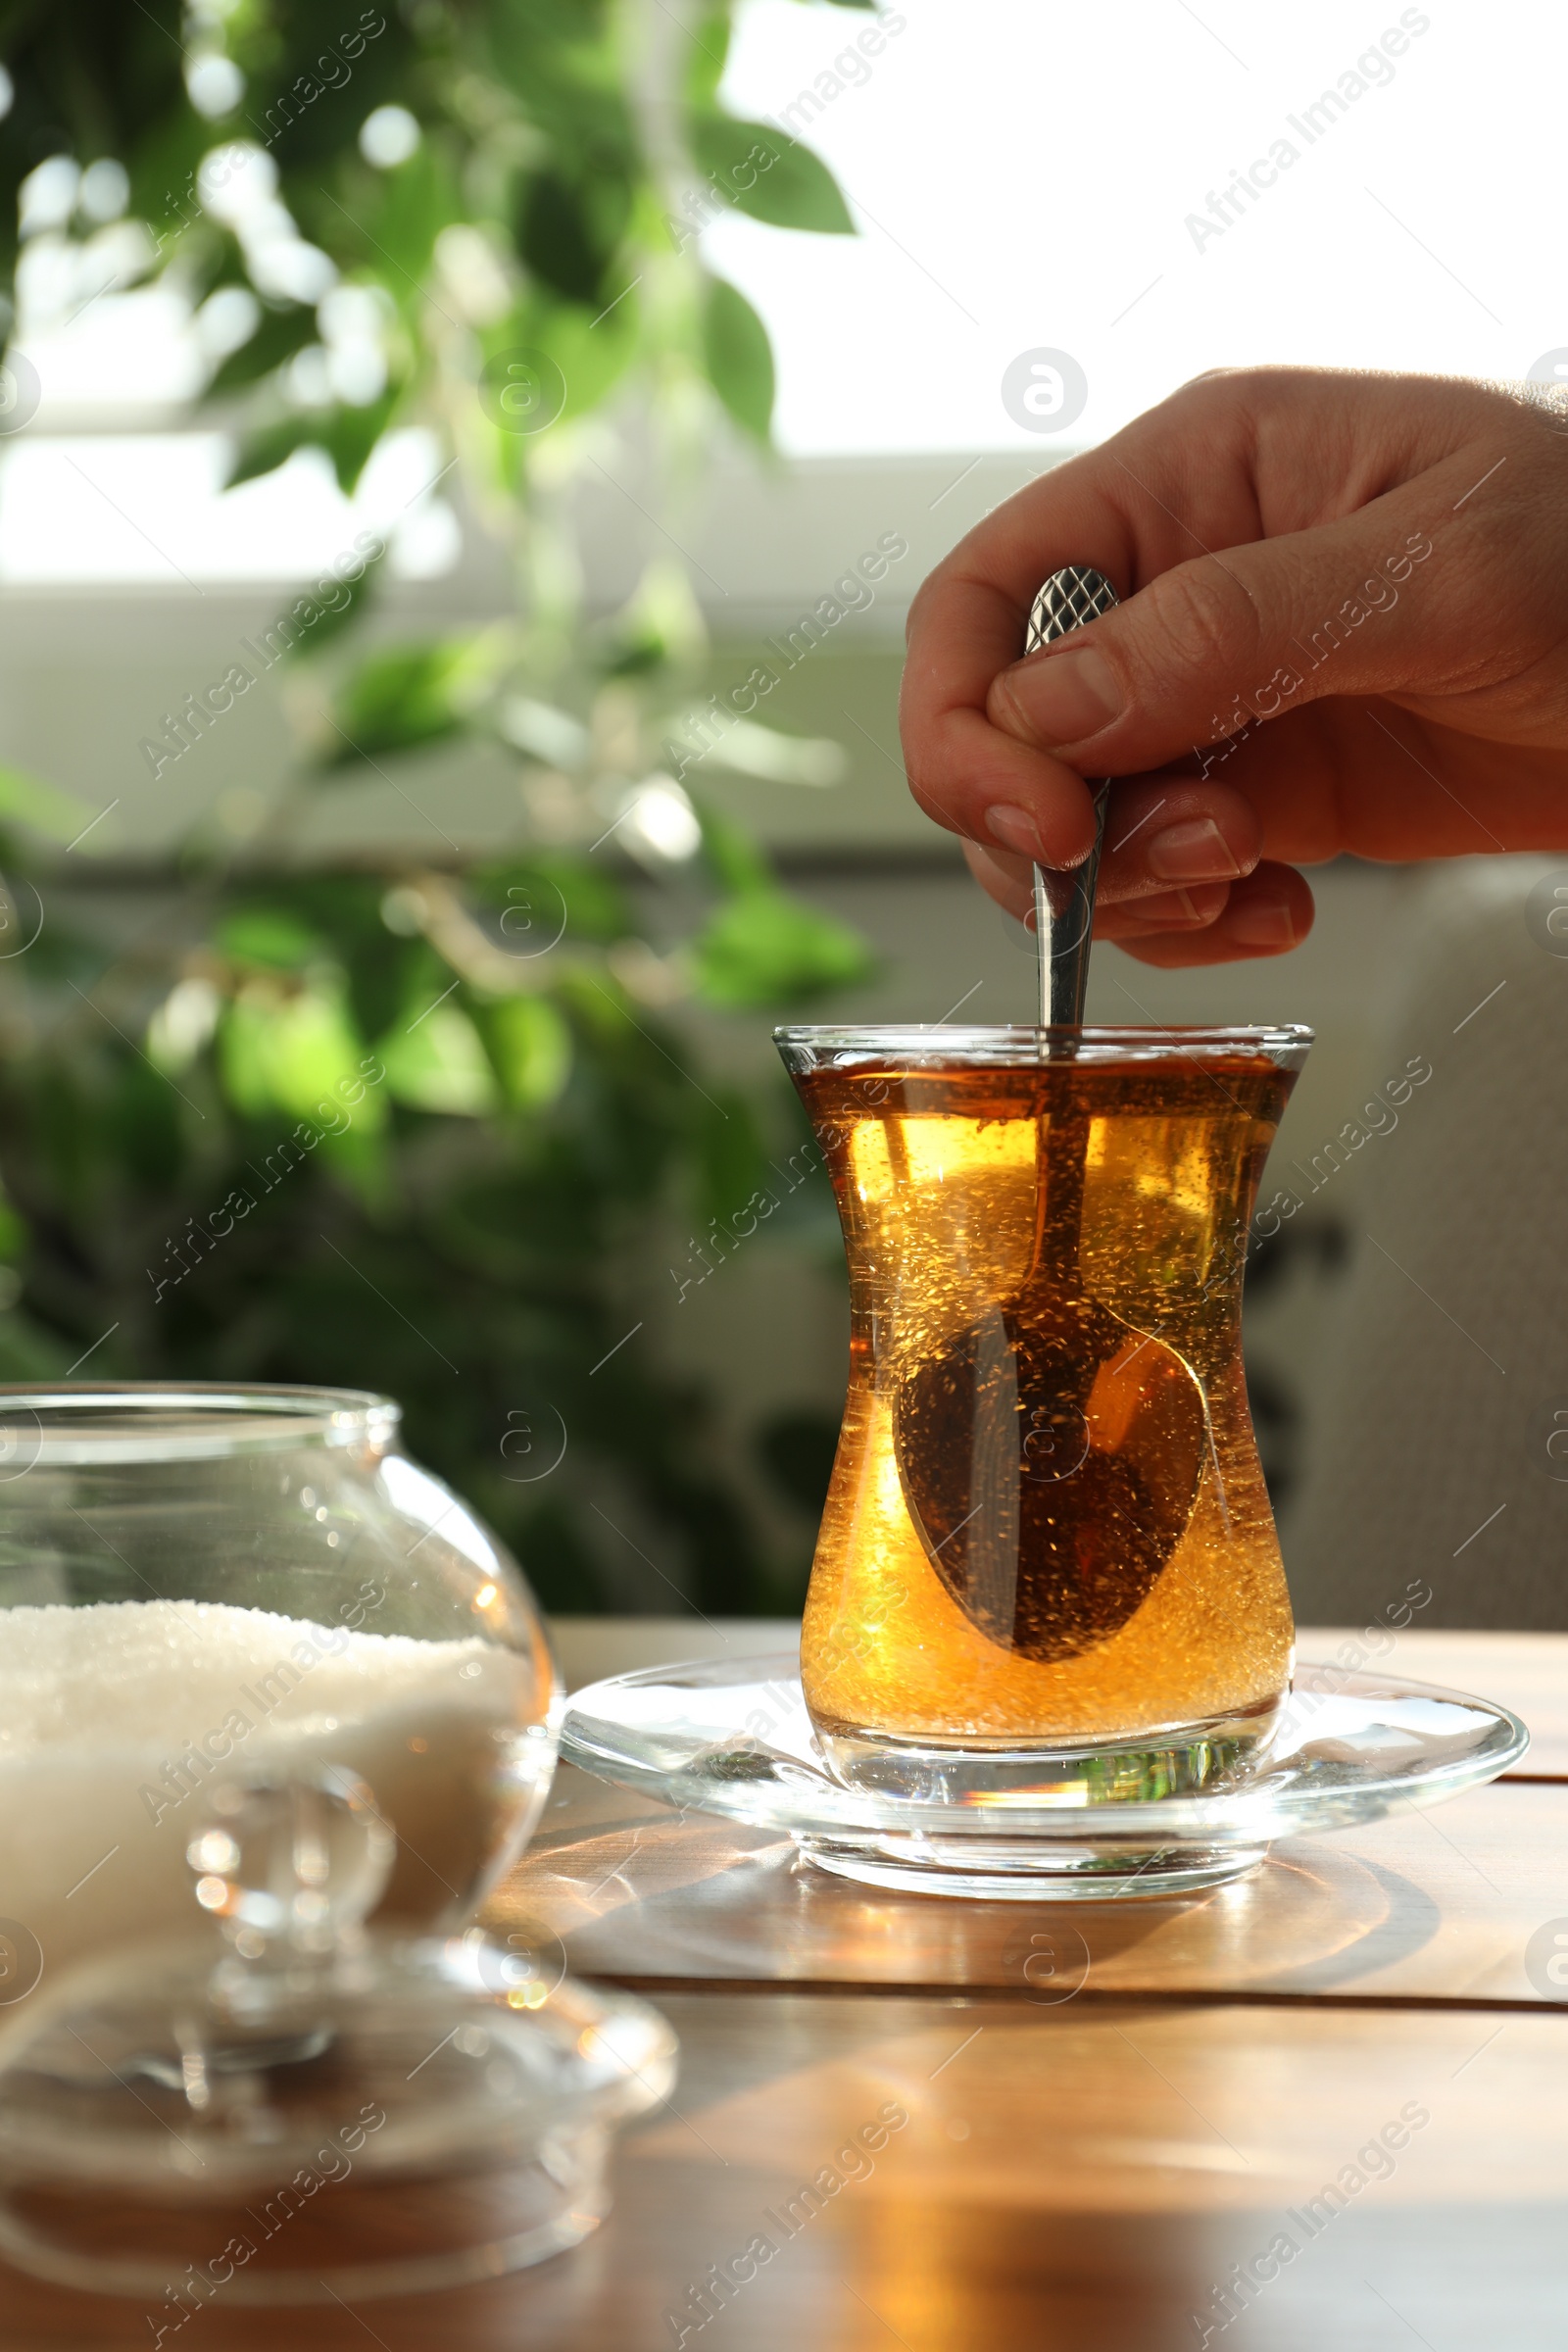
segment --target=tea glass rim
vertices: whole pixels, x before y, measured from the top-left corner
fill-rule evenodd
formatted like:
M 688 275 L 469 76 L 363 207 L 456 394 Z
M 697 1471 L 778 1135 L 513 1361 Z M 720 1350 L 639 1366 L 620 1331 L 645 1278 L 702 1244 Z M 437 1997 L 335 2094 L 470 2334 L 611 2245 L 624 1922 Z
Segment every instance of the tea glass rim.
M 1054 1058 L 1097 1063 L 1216 1058 L 1239 1052 L 1260 1053 L 1280 1068 L 1299 1069 L 1315 1034 L 1304 1024 L 1210 1025 L 1123 1025 L 1043 1026 L 1022 1024 L 950 1026 L 949 1024 L 782 1025 L 771 1032 L 778 1050 L 803 1049 L 842 1061 L 863 1058 L 935 1065 L 973 1064 L 1025 1067 Z
M 104 1466 L 215 1459 L 319 1445 L 333 1449 L 368 1446 L 379 1454 L 392 1446 L 403 1415 L 399 1403 L 374 1392 L 289 1384 L 178 1381 L 0 1383 L 0 1464 Z

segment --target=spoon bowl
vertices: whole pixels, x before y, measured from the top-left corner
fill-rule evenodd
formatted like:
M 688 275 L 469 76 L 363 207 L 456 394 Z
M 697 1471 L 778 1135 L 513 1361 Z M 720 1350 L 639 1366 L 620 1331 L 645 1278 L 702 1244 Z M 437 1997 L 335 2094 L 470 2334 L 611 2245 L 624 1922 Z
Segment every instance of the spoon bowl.
M 1002 1647 L 1044 1663 L 1076 1655 L 1117 1633 L 1150 1594 L 1188 1525 L 1207 1444 L 1206 1408 L 1199 1380 L 1184 1356 L 1094 1297 L 1082 1279 L 1073 1233 L 1068 1255 L 1052 1250 L 1060 1228 L 1050 1219 L 1030 1276 L 1016 1293 L 976 1318 L 953 1345 L 912 1367 L 901 1384 L 894 1411 L 895 1451 L 906 1503 L 938 1577 L 972 1624 Z M 1086 1122 L 1070 1117 L 1055 1137 L 1059 1175 L 1081 1190 Z

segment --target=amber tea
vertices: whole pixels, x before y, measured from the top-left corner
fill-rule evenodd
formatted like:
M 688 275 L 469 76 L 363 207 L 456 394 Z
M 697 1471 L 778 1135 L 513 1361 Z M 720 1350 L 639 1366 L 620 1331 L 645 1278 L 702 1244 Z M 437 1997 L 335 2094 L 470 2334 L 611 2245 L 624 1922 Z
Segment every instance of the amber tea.
M 1306 1032 L 1032 1031 L 852 1032 L 783 1031 L 778 1041 L 821 1145 L 837 1197 L 852 1280 L 851 1364 L 844 1424 L 813 1568 L 803 1638 L 803 1684 L 813 1720 L 830 1741 L 916 1742 L 922 1749 L 1084 1749 L 1202 1734 L 1216 1755 L 1265 1732 L 1290 1680 L 1294 1625 L 1251 1428 L 1241 1362 L 1239 1306 L 1249 1221 L 1263 1162 L 1307 1042 Z

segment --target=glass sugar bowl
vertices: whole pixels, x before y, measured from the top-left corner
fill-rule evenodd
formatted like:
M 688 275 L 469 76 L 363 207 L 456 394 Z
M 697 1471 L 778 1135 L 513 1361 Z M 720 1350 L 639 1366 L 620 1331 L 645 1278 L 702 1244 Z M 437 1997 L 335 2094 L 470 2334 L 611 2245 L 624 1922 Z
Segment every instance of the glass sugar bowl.
M 0 2004 L 21 2001 L 47 1971 L 189 1927 L 191 1899 L 186 1848 L 215 1789 L 233 1775 L 298 1777 L 340 1768 L 365 1785 L 395 1835 L 395 1852 L 371 1924 L 414 1934 L 462 1924 L 521 1849 L 545 1800 L 556 1758 L 559 1705 L 553 1659 L 522 1573 L 460 1499 L 398 1450 L 399 1406 L 369 1393 L 108 1383 L 100 1387 L 0 1387 Z

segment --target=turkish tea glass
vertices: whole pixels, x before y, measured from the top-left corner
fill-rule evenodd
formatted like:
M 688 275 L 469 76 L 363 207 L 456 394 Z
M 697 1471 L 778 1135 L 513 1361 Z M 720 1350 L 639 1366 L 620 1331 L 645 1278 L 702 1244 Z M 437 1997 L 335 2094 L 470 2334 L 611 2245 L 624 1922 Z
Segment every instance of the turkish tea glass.
M 1250 1218 L 1263 1164 L 1311 1033 L 1280 1029 L 785 1028 L 775 1039 L 812 1123 L 836 1194 L 851 1280 L 851 1360 L 845 1416 L 806 1605 L 803 1690 L 825 1758 L 843 1782 L 895 1794 L 995 1804 L 1135 1800 L 1204 1788 L 1266 1743 L 1291 1680 L 1295 1628 L 1249 1409 L 1241 1352 L 1241 1296 Z

